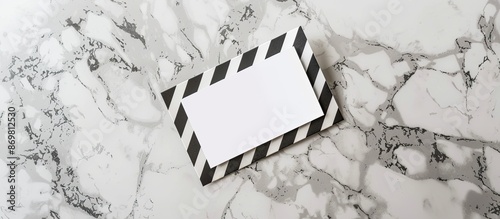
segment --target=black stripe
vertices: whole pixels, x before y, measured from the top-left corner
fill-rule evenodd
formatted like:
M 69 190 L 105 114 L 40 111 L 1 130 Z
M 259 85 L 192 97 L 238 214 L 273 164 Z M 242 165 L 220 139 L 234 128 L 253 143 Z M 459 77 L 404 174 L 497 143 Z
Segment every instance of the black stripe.
M 206 161 L 202 172 L 200 177 L 200 181 L 201 181 L 203 186 L 209 184 L 211 181 L 212 183 L 213 178 L 216 168 L 217 167 L 211 168 L 210 169 L 210 165 L 209 167 L 208 161 Z
M 175 119 L 174 123 L 181 137 L 182 137 L 183 132 L 187 121 L 187 116 L 182 104 L 181 102 L 181 104 L 179 108 L 179 110 Z
M 174 94 L 175 90 L 176 87 L 173 87 L 165 91 L 161 94 L 164 101 L 167 107 L 168 108 L 169 108 Z
M 286 37 L 286 33 L 280 36 L 275 38 L 272 40 L 271 41 L 265 58 L 267 59 L 268 58 L 280 52 L 282 48 L 284 41 Z
M 326 82 L 325 81 L 322 91 L 320 95 L 319 102 L 322 109 L 325 115 L 327 113 L 329 105 L 332 99 L 332 95 L 328 86 Z M 325 116 L 323 116 L 316 119 L 311 122 L 307 133 L 307 136 L 309 136 L 320 131 L 324 120 Z
M 281 149 L 286 147 L 292 144 L 293 144 L 294 141 L 298 130 L 298 128 L 295 129 L 284 134 L 281 142 L 279 150 L 280 149 L 281 151 Z
M 313 86 L 316 79 L 319 71 L 319 64 L 318 64 L 316 59 L 314 55 L 313 55 L 310 60 L 308 68 L 306 72 L 307 75 L 312 86 Z
M 242 154 L 230 160 L 229 161 L 224 175 L 227 175 L 239 169 L 240 164 L 244 154 Z
M 253 65 L 254 60 L 257 52 L 258 47 L 257 47 L 253 49 L 244 53 L 242 56 L 240 64 L 238 70 L 238 72 L 252 65 Z
M 260 145 L 257 147 L 256 148 L 252 161 L 252 163 L 256 162 L 256 161 L 261 159 L 265 157 L 266 157 L 269 146 L 271 141 L 269 141 L 265 143 Z
M 337 113 L 334 120 L 333 124 L 335 124 L 343 120 L 344 120 L 344 119 L 340 111 L 341 110 L 337 110 Z
M 330 103 L 332 99 L 332 95 L 330 90 L 326 82 L 325 82 L 321 93 L 320 95 L 319 102 L 322 109 L 325 114 L 326 114 Z
M 302 27 L 299 27 L 295 40 L 293 45 L 295 48 L 299 57 L 301 57 L 306 43 L 307 39 L 303 30 Z
M 193 165 L 195 165 L 197 157 L 199 153 L 200 149 L 200 145 L 195 133 L 194 132 L 189 143 L 187 150 L 189 156 L 191 160 Z
M 213 77 L 210 84 L 212 85 L 213 84 L 225 78 L 230 62 L 230 60 L 227 61 L 219 65 L 215 68 Z
M 325 117 L 323 116 L 320 117 L 316 119 L 311 122 L 307 133 L 307 137 L 320 131 Z
M 188 96 L 194 93 L 198 90 L 203 74 L 200 74 L 188 80 L 185 91 L 183 97 L 183 98 Z

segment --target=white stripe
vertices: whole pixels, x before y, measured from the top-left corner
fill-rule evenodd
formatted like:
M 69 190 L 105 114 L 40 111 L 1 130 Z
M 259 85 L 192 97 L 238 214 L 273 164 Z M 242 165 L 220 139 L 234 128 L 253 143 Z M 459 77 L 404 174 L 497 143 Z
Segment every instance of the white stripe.
M 302 56 L 300 58 L 306 72 L 309 65 L 312 58 L 313 52 L 308 42 L 307 41 L 303 51 Z
M 321 70 L 319 71 L 313 86 L 314 91 L 317 96 L 318 100 L 319 99 L 324 86 L 326 82 Z
M 321 130 L 323 130 L 331 126 L 334 120 L 337 113 L 338 109 L 337 105 L 332 95 L 332 100 L 331 100 L 326 114 L 323 122 Z
M 201 150 L 201 148 L 200 147 L 200 152 L 197 157 L 194 168 L 197 173 L 199 177 L 201 177 L 206 159 L 204 154 Z
M 187 82 L 188 81 L 181 83 L 176 86 L 175 89 L 169 109 L 171 115 L 174 121 L 177 115 L 177 113 L 179 109 L 183 94 L 184 94 L 186 88 Z
M 191 139 L 193 135 L 193 130 L 188 120 L 184 129 L 183 134 L 181 137 L 183 144 L 186 149 L 187 150 Z
M 201 81 L 199 87 L 198 86 L 198 91 L 209 86 L 211 81 L 213 77 L 215 68 L 213 68 L 208 70 L 203 73 Z
M 270 42 L 270 41 L 259 46 L 255 57 L 254 59 L 254 63 L 252 64 L 255 64 L 261 61 L 265 60 L 265 58 L 267 54 L 269 48 Z
M 228 162 L 230 161 L 227 161 L 223 163 L 217 166 L 217 167 L 214 174 L 212 182 L 213 181 L 214 181 L 221 178 L 225 176 L 225 172 L 227 168 Z
M 283 43 L 282 49 L 286 49 L 290 47 L 293 47 L 293 44 L 296 38 L 297 32 L 299 28 L 295 28 L 287 32 L 286 35 L 285 39 Z
M 237 72 L 239 66 L 241 61 L 242 55 L 240 55 L 232 59 L 231 60 L 226 74 L 226 78 L 231 75 Z
M 251 149 L 252 150 L 246 152 L 243 156 L 242 160 L 241 161 L 238 169 L 240 169 L 251 164 L 253 157 L 255 153 L 256 148 L 255 148 Z
M 266 157 L 272 154 L 273 154 L 279 150 L 280 145 L 282 141 L 283 136 L 281 136 L 277 138 L 272 140 L 268 149 Z
M 310 123 L 308 123 L 304 125 L 299 128 L 296 135 L 294 143 L 295 143 L 307 137 L 307 133 L 310 125 Z

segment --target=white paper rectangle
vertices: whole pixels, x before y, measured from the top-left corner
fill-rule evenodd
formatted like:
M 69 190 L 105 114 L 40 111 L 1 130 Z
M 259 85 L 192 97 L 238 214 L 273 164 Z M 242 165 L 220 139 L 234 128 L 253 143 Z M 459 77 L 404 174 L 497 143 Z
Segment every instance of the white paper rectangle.
M 200 144 L 202 150 L 206 157 L 210 167 L 216 166 L 281 135 L 315 119 L 324 115 L 295 49 L 294 48 L 281 52 L 236 74 L 232 75 L 221 81 L 184 98 L 182 102 L 187 115 Z

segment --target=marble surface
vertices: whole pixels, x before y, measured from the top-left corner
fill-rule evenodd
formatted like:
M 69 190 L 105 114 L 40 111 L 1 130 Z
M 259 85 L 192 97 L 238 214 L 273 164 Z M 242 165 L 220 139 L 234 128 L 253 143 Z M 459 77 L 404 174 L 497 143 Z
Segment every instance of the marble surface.
M 2 133 L 6 132 L 7 110 L 10 105 L 17 109 L 17 128 L 16 209 L 10 212 L 7 201 L 0 202 L 0 218 L 491 218 L 500 218 L 500 14 L 500 2 L 493 0 L 420 1 L 402 0 L 362 0 L 195 1 L 152 0 L 142 1 L 102 0 L 73 2 L 66 0 L 38 1 L 21 0 L 4 2 L 0 10 L 0 49 L 1 53 L 0 122 Z M 347 121 L 205 187 L 201 185 L 161 100 L 160 92 L 176 84 L 302 24 Z M 1 142 L 0 175 L 0 193 L 7 194 L 9 186 L 6 145 Z

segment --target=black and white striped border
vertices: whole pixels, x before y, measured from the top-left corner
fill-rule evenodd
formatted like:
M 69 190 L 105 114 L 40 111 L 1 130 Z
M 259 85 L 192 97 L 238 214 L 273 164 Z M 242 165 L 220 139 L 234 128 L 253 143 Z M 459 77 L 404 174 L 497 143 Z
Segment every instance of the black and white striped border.
M 163 92 L 162 96 L 177 129 L 181 137 L 193 165 L 203 185 L 208 184 L 248 165 L 256 161 L 266 157 L 292 144 L 304 139 L 309 136 L 327 128 L 338 122 L 344 120 L 327 84 L 324 76 L 318 64 L 302 28 L 298 27 L 240 55 L 198 75 Z M 322 109 L 325 115 L 270 141 L 263 144 L 211 169 L 205 156 L 200 148 L 200 144 L 189 122 L 185 111 L 181 103 L 182 98 L 186 97 L 194 93 L 246 68 L 251 66 L 255 63 L 266 59 L 278 53 L 283 49 L 291 48 L 295 48 L 304 68 Z

